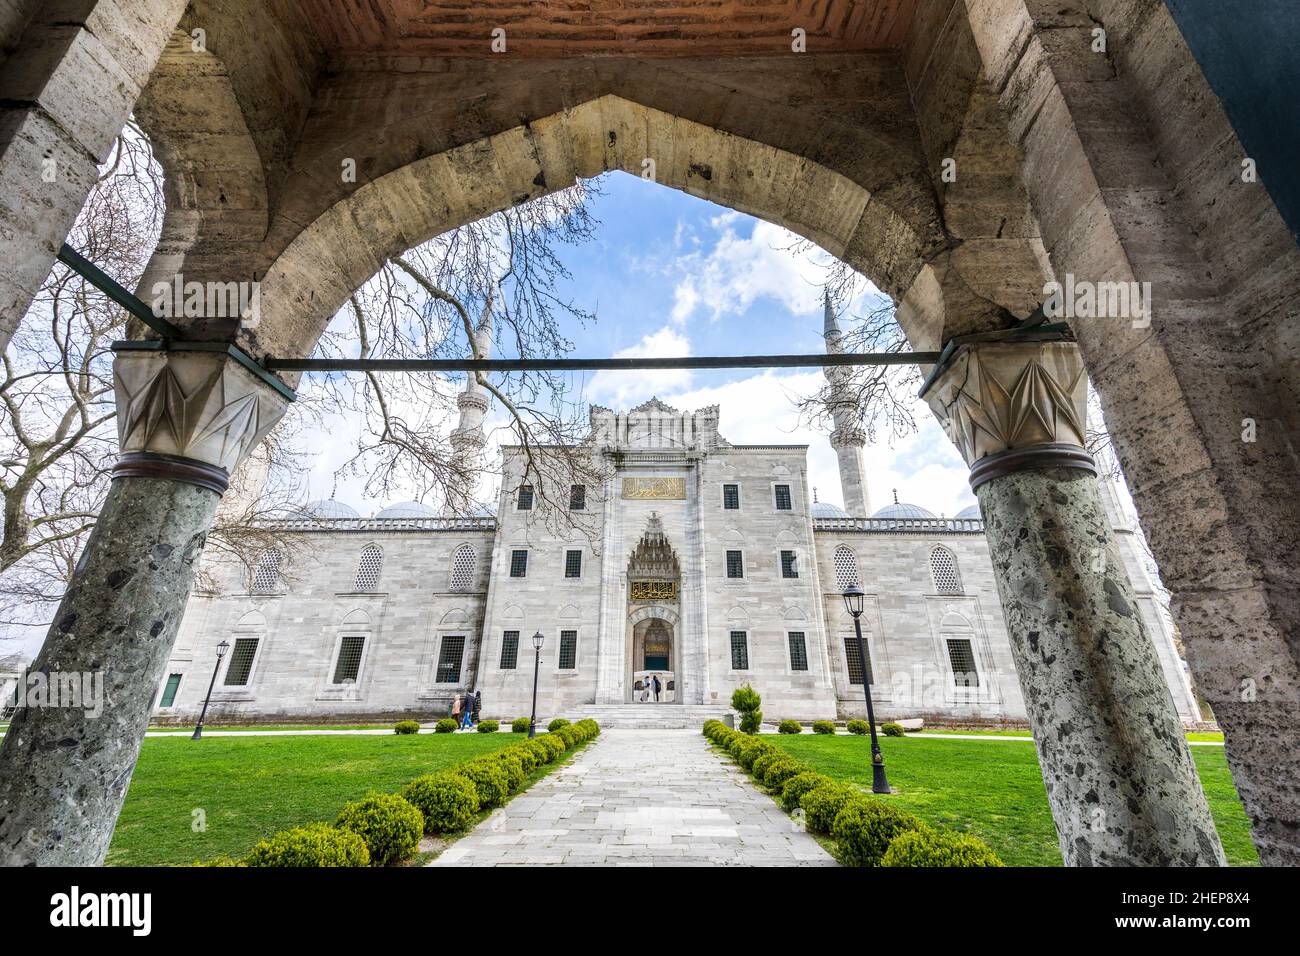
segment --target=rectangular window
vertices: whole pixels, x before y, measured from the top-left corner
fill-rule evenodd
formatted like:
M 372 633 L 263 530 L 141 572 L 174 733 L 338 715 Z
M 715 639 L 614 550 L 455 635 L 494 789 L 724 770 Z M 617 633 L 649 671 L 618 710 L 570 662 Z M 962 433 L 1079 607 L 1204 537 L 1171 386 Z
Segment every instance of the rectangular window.
M 747 632 L 743 631 L 730 631 L 731 663 L 732 670 L 749 670 L 749 660 L 747 640 Z
M 980 684 L 971 641 L 967 639 L 954 639 L 950 638 L 946 641 L 956 687 L 978 688 Z
M 728 550 L 726 553 L 726 569 L 728 578 L 744 578 L 742 552 L 738 550 Z
M 560 644 L 558 669 L 576 669 L 576 654 L 577 630 L 565 630 L 560 632 Z
M 804 632 L 793 631 L 788 633 L 791 671 L 809 671 L 805 636 Z
M 248 683 L 259 642 L 259 638 L 236 638 L 230 654 L 230 659 L 225 672 L 224 684 L 228 686 L 243 686 Z
M 582 558 L 582 551 L 578 549 L 566 551 L 565 570 L 565 578 L 577 578 L 581 577 Z
M 510 576 L 521 578 L 526 576 L 528 559 L 528 551 L 525 549 L 513 550 L 511 554 L 510 571 Z
M 517 669 L 517 664 L 520 632 L 516 630 L 508 630 L 503 633 L 503 638 L 500 662 L 500 669 Z
M 571 485 L 570 502 L 570 510 L 585 510 L 585 485 L 579 484 Z
M 844 639 L 845 655 L 850 685 L 863 685 L 864 670 L 862 658 L 859 653 L 856 637 L 851 636 Z M 870 652 L 865 636 L 862 642 L 864 652 L 866 656 L 866 678 L 874 684 L 871 665 Z
M 366 638 L 362 636 L 344 636 L 341 641 L 332 683 L 341 684 L 355 682 L 358 675 Z
M 796 560 L 796 552 L 789 550 L 782 550 L 780 553 L 781 571 L 783 578 L 799 578 Z
M 518 502 L 517 506 L 518 510 L 530 510 L 533 508 L 534 490 L 532 485 L 521 485 L 518 492 Z
M 442 640 L 435 679 L 437 683 L 453 684 L 459 683 L 465 640 L 464 636 L 446 636 Z
M 173 706 L 178 689 L 182 676 L 181 674 L 170 674 L 167 680 L 160 702 L 160 707 L 169 707 Z
M 739 486 L 736 484 L 723 484 L 723 505 L 725 510 L 738 510 L 740 506 L 739 503 Z
M 786 484 L 778 484 L 774 486 L 775 502 L 775 506 L 777 510 L 792 510 L 792 500 L 790 486 Z

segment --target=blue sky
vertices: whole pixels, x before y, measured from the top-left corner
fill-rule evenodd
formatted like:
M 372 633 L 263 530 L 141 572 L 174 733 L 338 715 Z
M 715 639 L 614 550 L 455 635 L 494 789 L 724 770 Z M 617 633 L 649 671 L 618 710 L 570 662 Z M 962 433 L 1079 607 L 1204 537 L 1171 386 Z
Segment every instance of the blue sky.
M 592 212 L 600 222 L 594 241 L 565 249 L 562 255 L 574 276 L 570 288 L 560 290 L 600 318 L 594 325 L 568 328 L 577 356 L 790 353 L 822 351 L 820 285 L 825 253 L 790 250 L 798 238 L 777 226 L 629 175 L 614 172 L 600 179 L 601 194 L 592 200 Z M 822 382 L 820 370 L 685 370 L 645 373 L 600 372 L 574 381 L 586 401 L 624 410 L 655 396 L 685 411 L 717 403 L 721 408 L 721 434 L 733 443 L 809 443 L 809 473 L 820 500 L 842 503 L 835 460 L 825 433 L 800 424 L 794 399 L 816 393 Z M 928 411 L 919 401 L 914 414 L 920 431 L 893 443 L 868 447 L 866 456 L 873 508 L 889 502 L 896 487 L 899 498 L 950 516 L 975 501 L 966 483 L 967 469 Z M 334 429 L 332 443 L 317 457 L 309 482 L 309 497 L 328 497 L 335 485 L 333 471 L 347 450 Z M 339 481 L 334 495 L 367 515 L 388 502 L 366 498 L 360 480 Z M 509 441 L 500 428 L 491 438 Z

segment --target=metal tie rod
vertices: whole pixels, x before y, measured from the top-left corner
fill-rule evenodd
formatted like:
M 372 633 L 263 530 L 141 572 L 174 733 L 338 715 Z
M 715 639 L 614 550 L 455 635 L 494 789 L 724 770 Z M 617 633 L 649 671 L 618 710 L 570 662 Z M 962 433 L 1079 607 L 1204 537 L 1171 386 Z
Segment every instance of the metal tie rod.
M 939 360 L 940 352 L 899 352 L 785 355 L 632 357 L 624 358 L 434 359 L 357 359 L 265 358 L 262 365 L 271 371 L 324 372 L 448 372 L 471 371 L 494 372 L 611 370 L 633 371 L 638 370 L 806 367 L 933 364 Z

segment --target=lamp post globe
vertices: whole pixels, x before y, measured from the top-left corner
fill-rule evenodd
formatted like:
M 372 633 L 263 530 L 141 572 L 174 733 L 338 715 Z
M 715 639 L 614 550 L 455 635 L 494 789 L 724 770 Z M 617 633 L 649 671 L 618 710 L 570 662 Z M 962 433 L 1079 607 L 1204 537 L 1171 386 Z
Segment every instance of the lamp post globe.
M 203 726 L 211 695 L 220 666 L 221 661 L 231 646 L 227 641 L 223 640 L 216 646 L 216 661 L 205 700 L 194 732 L 191 739 L 196 740 L 201 739 Z
M 883 756 L 878 742 L 867 663 L 868 659 L 862 636 L 860 620 L 864 605 L 864 591 L 854 582 L 842 594 L 846 610 L 853 618 L 857 648 L 862 675 L 871 740 L 872 768 L 872 789 L 874 793 L 886 794 L 891 792 L 886 776 Z
M 529 739 L 535 738 L 538 680 L 540 661 L 540 652 L 544 644 L 545 638 L 541 632 L 537 631 L 533 636 L 532 640 L 535 651 L 534 684 L 533 683 L 532 706 L 528 734 Z

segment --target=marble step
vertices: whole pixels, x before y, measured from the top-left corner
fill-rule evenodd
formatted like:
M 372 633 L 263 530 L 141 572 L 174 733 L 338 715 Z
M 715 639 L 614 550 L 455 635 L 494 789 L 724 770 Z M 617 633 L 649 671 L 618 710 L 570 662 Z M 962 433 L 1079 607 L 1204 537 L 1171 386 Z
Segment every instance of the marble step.
M 711 719 L 722 719 L 730 711 L 725 707 L 663 703 L 659 704 L 612 704 L 586 705 L 573 714 L 564 714 L 571 720 L 589 716 L 594 719 L 604 728 L 633 729 L 700 729 L 705 721 Z

